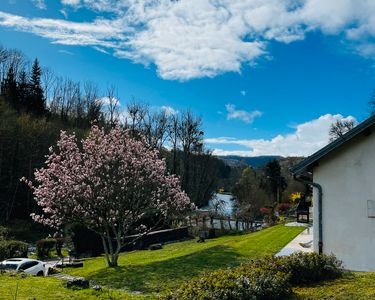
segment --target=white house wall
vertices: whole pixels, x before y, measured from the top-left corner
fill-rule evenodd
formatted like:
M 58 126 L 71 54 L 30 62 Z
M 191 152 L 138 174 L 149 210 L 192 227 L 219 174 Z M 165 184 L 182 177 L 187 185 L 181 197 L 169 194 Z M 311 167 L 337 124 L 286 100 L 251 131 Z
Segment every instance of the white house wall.
M 335 151 L 320 161 L 318 166 L 313 169 L 314 181 L 322 186 L 323 192 L 322 210 L 323 214 L 323 252 L 327 254 L 333 253 L 344 262 L 344 266 L 348 269 L 362 271 L 375 270 L 375 218 L 368 218 L 367 200 L 375 200 L 375 129 L 374 133 L 367 137 L 361 136 L 352 141 L 346 143 L 342 148 Z M 316 189 L 314 189 L 314 250 L 318 252 L 318 197 Z

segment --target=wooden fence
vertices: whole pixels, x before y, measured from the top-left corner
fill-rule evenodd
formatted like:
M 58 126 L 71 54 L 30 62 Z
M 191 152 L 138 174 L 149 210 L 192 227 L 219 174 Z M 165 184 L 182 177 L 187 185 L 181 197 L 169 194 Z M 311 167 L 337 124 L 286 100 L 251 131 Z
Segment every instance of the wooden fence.
M 186 225 L 194 228 L 195 227 L 203 230 L 207 229 L 211 229 L 234 230 L 239 230 L 239 231 L 259 229 L 263 226 L 263 222 L 257 221 L 250 222 L 250 221 L 239 220 L 233 219 L 229 217 L 225 218 L 217 218 L 206 216 L 191 216 L 188 220 Z

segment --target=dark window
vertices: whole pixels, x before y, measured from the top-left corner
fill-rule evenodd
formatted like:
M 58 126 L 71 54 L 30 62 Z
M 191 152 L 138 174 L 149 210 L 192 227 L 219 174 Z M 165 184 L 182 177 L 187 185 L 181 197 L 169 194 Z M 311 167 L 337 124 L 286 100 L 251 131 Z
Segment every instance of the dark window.
M 10 270 L 11 269 L 15 270 L 17 268 L 17 264 L 2 264 L 1 266 L 0 264 L 0 269 L 6 269 Z
M 32 261 L 31 262 L 27 262 L 21 265 L 19 269 L 20 270 L 26 270 L 37 265 L 38 263 L 39 262 Z

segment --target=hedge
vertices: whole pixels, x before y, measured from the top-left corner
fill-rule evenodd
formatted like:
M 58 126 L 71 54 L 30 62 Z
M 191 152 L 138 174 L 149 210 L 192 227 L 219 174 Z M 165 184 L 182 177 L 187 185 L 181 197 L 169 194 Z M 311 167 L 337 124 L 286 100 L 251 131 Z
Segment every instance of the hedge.
M 20 241 L 14 240 L 1 240 L 0 243 L 0 261 L 11 258 L 20 257 L 27 257 L 28 245 L 29 244 Z
M 42 239 L 37 241 L 36 244 L 36 253 L 38 258 L 50 257 L 50 252 L 56 245 L 56 239 L 52 238 L 48 238 L 46 239 Z
M 268 257 L 248 263 L 236 268 L 221 270 L 210 273 L 201 278 L 193 279 L 183 284 L 176 290 L 161 298 L 171 300 L 238 300 L 252 299 L 256 300 L 267 299 L 281 299 L 289 295 L 293 285 L 300 284 L 311 284 L 321 280 L 332 279 L 342 276 L 343 271 L 341 262 L 331 255 L 324 255 L 299 253 L 284 257 Z

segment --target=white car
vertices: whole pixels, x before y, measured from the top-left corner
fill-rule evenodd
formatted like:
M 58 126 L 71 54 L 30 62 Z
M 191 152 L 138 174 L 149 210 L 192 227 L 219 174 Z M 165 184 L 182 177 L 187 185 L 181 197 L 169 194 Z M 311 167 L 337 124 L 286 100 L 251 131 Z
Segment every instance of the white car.
M 2 261 L 0 264 L 0 269 L 11 270 L 22 271 L 28 274 L 39 276 L 44 276 L 46 273 L 45 264 L 41 261 L 33 259 L 23 258 L 12 258 Z

